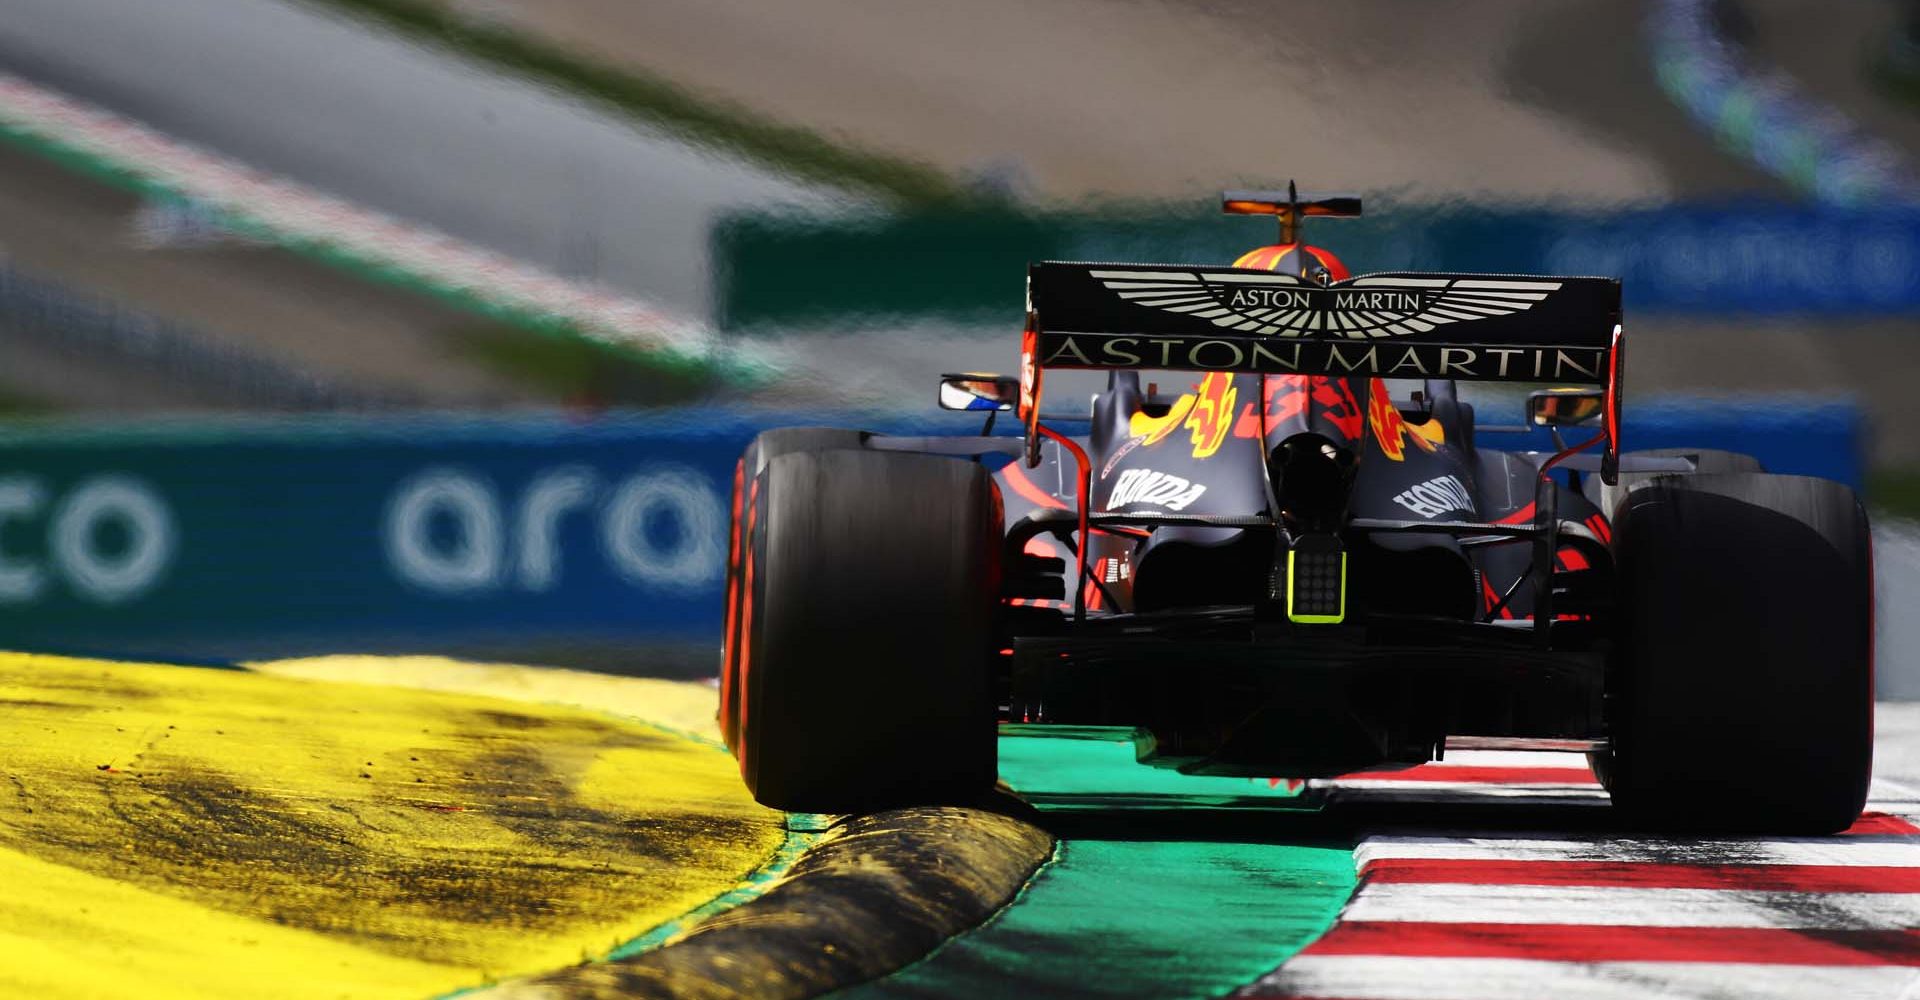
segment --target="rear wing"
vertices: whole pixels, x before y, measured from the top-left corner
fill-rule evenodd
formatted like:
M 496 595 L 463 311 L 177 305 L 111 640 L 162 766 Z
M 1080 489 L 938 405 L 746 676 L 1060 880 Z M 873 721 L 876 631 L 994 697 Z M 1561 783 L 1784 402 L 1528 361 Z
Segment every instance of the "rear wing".
M 1360 275 L 1324 286 L 1292 275 L 1263 270 L 1196 266 L 1044 262 L 1029 266 L 1027 328 L 1023 341 L 1019 414 L 1029 427 L 1030 459 L 1036 457 L 1041 372 L 1048 368 L 1105 369 L 1145 368 L 1272 374 L 1454 379 L 1606 386 L 1604 477 L 1610 481 L 1617 451 L 1621 377 L 1625 361 L 1621 337 L 1621 283 L 1612 278 L 1396 272 Z
M 1448 274 L 1403 272 L 1362 275 L 1323 286 L 1292 275 L 1252 269 L 1122 264 L 1040 263 L 1029 272 L 1030 327 L 1037 336 L 1037 366 L 1044 368 L 1145 368 L 1290 374 L 1452 378 L 1473 381 L 1524 381 L 1603 385 L 1608 383 L 1620 318 L 1620 282 L 1610 278 Z

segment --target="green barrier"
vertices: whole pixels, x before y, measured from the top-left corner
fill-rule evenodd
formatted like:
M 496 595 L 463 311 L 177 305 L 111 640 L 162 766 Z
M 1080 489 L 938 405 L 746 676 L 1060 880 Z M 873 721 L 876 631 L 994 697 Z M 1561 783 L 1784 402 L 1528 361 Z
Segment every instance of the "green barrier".
M 1570 211 L 1479 205 L 1397 205 L 1382 199 L 1360 220 L 1318 220 L 1308 230 L 1310 241 L 1334 249 L 1354 272 L 1433 269 L 1498 273 L 1599 274 L 1622 277 L 1628 310 L 1710 313 L 1884 315 L 1920 312 L 1920 211 L 1903 207 L 1869 211 L 1790 204 L 1690 204 Z M 1276 238 L 1272 219 L 1221 217 L 1216 202 L 1198 200 L 1171 204 L 1125 204 L 1074 210 L 930 209 L 883 217 L 820 217 L 748 213 L 721 220 L 713 234 L 718 319 L 724 329 L 747 333 L 793 327 L 885 326 L 926 319 L 997 324 L 1016 331 L 1027 263 L 1040 260 L 1137 261 L 1220 265 Z

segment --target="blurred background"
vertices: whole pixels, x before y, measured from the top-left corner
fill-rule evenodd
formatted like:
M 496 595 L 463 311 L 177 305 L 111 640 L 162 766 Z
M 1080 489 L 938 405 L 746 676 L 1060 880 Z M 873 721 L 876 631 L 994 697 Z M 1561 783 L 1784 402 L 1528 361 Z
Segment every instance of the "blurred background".
M 1254 0 L 648 0 L 0 0 L 0 635 L 7 646 L 214 659 L 327 651 L 433 650 L 624 667 L 637 639 L 670 644 L 685 673 L 711 672 L 731 461 L 755 428 L 793 421 L 910 429 L 971 427 L 931 412 L 940 371 L 1013 369 L 1025 263 L 1046 258 L 1222 263 L 1271 238 L 1271 222 L 1218 215 L 1220 188 L 1285 186 L 1363 193 L 1366 218 L 1324 222 L 1309 235 L 1359 271 L 1411 268 L 1612 274 L 1626 279 L 1630 415 L 1857 485 L 1877 512 L 1883 608 L 1919 601 L 1920 399 L 1920 5 L 1906 0 L 1687 0 L 1279 4 Z M 1881 655 L 1909 660 L 1920 643 L 1904 632 Z

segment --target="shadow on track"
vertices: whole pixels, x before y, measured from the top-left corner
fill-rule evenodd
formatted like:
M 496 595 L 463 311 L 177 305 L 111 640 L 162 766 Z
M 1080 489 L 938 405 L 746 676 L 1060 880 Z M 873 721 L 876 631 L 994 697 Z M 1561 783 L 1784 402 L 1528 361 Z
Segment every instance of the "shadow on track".
M 1442 828 L 1484 830 L 1491 834 L 1543 830 L 1588 833 L 1627 833 L 1630 829 L 1598 790 L 1552 786 L 1512 794 L 1438 793 L 1425 795 L 1257 779 L 1190 776 L 1140 765 L 1135 760 L 1130 736 L 1119 730 L 1087 730 L 1060 737 L 1020 734 L 1001 739 L 1001 770 L 1006 781 L 1032 811 L 1023 815 L 1065 840 L 1198 841 L 1286 844 L 1307 841 L 1343 841 L 1350 844 L 1361 832 Z

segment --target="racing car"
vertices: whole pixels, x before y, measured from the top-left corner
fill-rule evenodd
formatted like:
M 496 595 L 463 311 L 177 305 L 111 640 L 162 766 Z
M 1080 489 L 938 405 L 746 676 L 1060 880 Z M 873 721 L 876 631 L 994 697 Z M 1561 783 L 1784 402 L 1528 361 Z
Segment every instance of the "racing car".
M 1872 751 L 1873 589 L 1868 515 L 1845 484 L 1765 471 L 1752 456 L 1705 449 L 1621 451 L 1624 351 L 1620 281 L 1598 277 L 1398 272 L 1352 275 L 1332 252 L 1301 241 L 1306 218 L 1358 216 L 1359 196 L 1304 194 L 1288 190 L 1226 192 L 1225 212 L 1276 216 L 1281 237 L 1229 265 L 1032 263 L 1018 374 L 943 376 L 941 406 L 985 413 L 979 436 L 904 437 L 833 428 L 772 429 L 748 445 L 735 470 L 723 649 L 720 727 L 755 798 L 779 809 L 832 813 L 975 798 L 995 784 L 997 726 L 1132 727 L 1139 763 L 1199 775 L 1318 777 L 1420 764 L 1461 748 L 1585 752 L 1623 818 L 1650 828 L 1832 833 L 1854 823 L 1865 801 Z M 1534 383 L 1519 430 L 1545 427 L 1553 448 L 1508 451 L 1482 445 L 1460 382 Z M 1101 370 L 1106 388 L 1065 420 L 1042 406 L 1048 371 Z M 990 434 L 1001 411 L 1018 418 L 1020 435 Z M 1183 381 L 1186 391 L 1164 393 L 1142 373 Z

